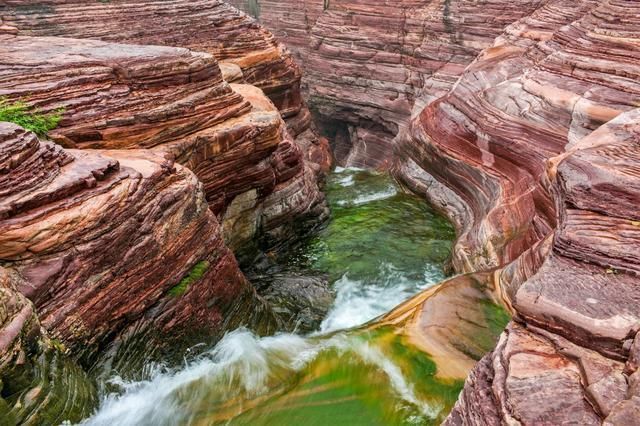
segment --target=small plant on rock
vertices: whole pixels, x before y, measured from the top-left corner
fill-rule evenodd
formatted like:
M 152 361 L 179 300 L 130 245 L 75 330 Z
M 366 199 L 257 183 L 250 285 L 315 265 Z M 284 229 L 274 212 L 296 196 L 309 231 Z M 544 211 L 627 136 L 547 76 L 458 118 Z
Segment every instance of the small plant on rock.
M 45 137 L 48 132 L 56 128 L 62 118 L 62 114 L 64 113 L 64 109 L 59 109 L 54 112 L 44 114 L 34 109 L 25 102 L 20 100 L 11 102 L 6 98 L 0 97 L 0 121 L 11 122 L 19 125 L 27 130 L 34 132 L 41 137 Z

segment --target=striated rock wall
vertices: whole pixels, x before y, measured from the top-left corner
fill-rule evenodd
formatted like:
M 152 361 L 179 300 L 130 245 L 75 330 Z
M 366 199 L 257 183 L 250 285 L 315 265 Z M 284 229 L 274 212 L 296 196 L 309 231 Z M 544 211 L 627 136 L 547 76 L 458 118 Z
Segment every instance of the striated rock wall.
M 254 3 L 259 6 L 258 20 L 274 32 L 292 50 L 304 68 L 304 83 L 312 109 L 317 113 L 320 125 L 336 140 L 334 149 L 337 160 L 344 165 L 386 168 L 392 164 L 393 139 L 424 106 L 449 90 L 466 67 L 483 48 L 489 47 L 506 26 L 518 19 L 531 13 L 544 2 L 533 0 L 507 2 L 500 0 L 407 0 L 388 2 L 374 2 L 358 0 L 305 0 L 293 3 L 281 0 L 231 0 L 232 4 L 250 11 Z
M 219 0 L 201 0 L 197 1 L 177 0 L 168 1 L 160 0 L 132 1 L 128 0 L 113 0 L 106 2 L 87 2 L 79 0 L 47 0 L 36 3 L 20 0 L 10 0 L 0 5 L 0 12 L 6 27 L 11 26 L 20 30 L 22 35 L 90 38 L 122 43 L 182 47 L 211 54 L 218 60 L 226 80 L 238 83 L 248 83 L 261 88 L 277 107 L 287 122 L 289 131 L 304 150 L 305 158 L 314 170 L 319 165 L 324 171 L 332 159 L 326 139 L 320 138 L 312 125 L 308 108 L 304 105 L 300 92 L 301 73 L 288 50 L 274 38 L 273 34 L 266 30 L 245 14 Z
M 10 123 L 0 123 L 0 142 L 2 166 L 0 213 L 0 258 L 9 270 L 19 274 L 24 280 L 16 289 L 34 303 L 43 326 L 87 364 L 129 326 L 138 322 L 149 323 L 158 334 L 175 338 L 200 331 L 215 335 L 223 331 L 227 323 L 235 320 L 226 314 L 242 298 L 247 299 L 246 310 L 254 314 L 234 321 L 270 325 L 271 318 L 238 268 L 234 256 L 224 244 L 219 225 L 205 202 L 201 184 L 190 171 L 147 150 L 108 151 L 82 150 L 66 150 L 50 142 L 41 142 L 33 135 Z
M 23 284 L 19 276 L 5 269 L 0 267 L 0 378 L 0 414 L 3 424 L 59 424 L 66 420 L 77 422 L 89 415 L 97 401 L 96 390 L 84 371 L 64 356 L 65 348 L 60 343 L 50 339 L 38 320 L 33 304 L 15 289 Z
M 15 0 L 0 4 L 0 11 L 5 27 L 15 28 L 21 35 L 87 38 L 126 43 L 183 47 L 212 55 L 192 54 L 200 59 L 174 58 L 161 65 L 148 56 L 144 60 L 118 57 L 114 52 L 108 53 L 102 66 L 115 59 L 130 75 L 114 69 L 115 81 L 102 81 L 109 87 L 107 95 L 103 91 L 93 98 L 116 96 L 133 103 L 124 114 L 113 114 L 119 103 L 110 104 L 111 111 L 99 111 L 98 117 L 108 113 L 122 118 L 133 109 L 140 119 L 130 117 L 107 125 L 121 144 L 134 144 L 128 138 L 133 127 L 140 133 L 131 135 L 134 139 L 149 136 L 144 146 L 180 141 L 169 149 L 182 155 L 187 150 L 198 154 L 190 159 L 190 168 L 197 161 L 198 177 L 204 182 L 211 208 L 221 219 L 230 203 L 235 202 L 228 216 L 237 216 L 226 222 L 243 229 L 224 233 L 237 236 L 229 241 L 235 249 L 246 244 L 253 235 L 264 235 L 262 243 L 267 250 L 293 239 L 301 229 L 310 227 L 326 218 L 324 201 L 315 183 L 330 166 L 332 160 L 327 140 L 318 136 L 311 122 L 311 116 L 300 95 L 300 71 L 288 51 L 266 30 L 249 17 L 221 1 L 131 1 L 87 2 L 75 0 L 49 0 L 37 3 Z M 229 82 L 255 85 L 264 91 L 286 120 L 286 128 L 273 111 L 265 112 L 261 94 L 250 94 L 251 102 L 244 101 L 225 85 L 220 84 L 220 77 Z M 82 147 L 105 147 L 105 131 L 95 140 L 94 128 L 104 123 L 83 123 L 76 139 L 83 140 Z M 132 101 L 128 91 L 147 90 L 147 98 L 139 103 Z M 221 127 L 222 118 L 240 117 L 240 110 L 245 111 L 244 123 L 231 121 Z M 256 118 L 261 128 L 257 146 L 251 146 Z M 159 53 L 145 48 L 128 48 L 142 56 Z M 199 84 L 184 86 L 186 78 L 194 78 Z M 203 129 L 209 129 L 209 135 L 202 135 Z M 188 134 L 192 141 L 182 143 Z M 112 129 L 125 125 L 127 129 Z M 69 124 L 67 116 L 62 125 Z M 218 155 L 222 149 L 227 155 Z
M 454 251 L 454 265 L 458 271 L 476 271 L 495 267 L 503 296 L 515 317 L 503 335 L 496 349 L 475 367 L 448 422 L 452 424 L 554 424 L 570 422 L 581 424 L 632 424 L 637 422 L 637 397 L 633 383 L 634 337 L 640 326 L 636 236 L 637 174 L 639 73 L 640 69 L 637 15 L 639 4 L 630 1 L 574 2 L 548 1 L 531 15 L 514 23 L 467 68 L 450 92 L 427 106 L 412 123 L 410 135 L 396 146 L 398 161 L 395 170 L 408 187 L 423 193 L 457 222 L 460 238 Z
M 290 46 L 305 68 L 307 91 L 326 128 L 336 135 L 336 157 L 345 164 L 381 167 L 393 157 L 392 171 L 409 189 L 425 195 L 457 224 L 459 238 L 452 256 L 455 270 L 465 272 L 491 270 L 497 293 L 515 316 L 493 353 L 475 366 L 449 424 L 600 424 L 636 424 L 640 415 L 637 390 L 636 333 L 640 327 L 637 235 L 637 164 L 640 75 L 638 3 L 631 0 L 581 1 L 473 2 L 469 1 L 364 3 L 354 1 L 300 2 L 293 5 L 280 1 L 237 2 L 233 4 L 251 6 L 261 23 L 271 28 Z M 454 353 L 434 330 L 441 319 L 424 320 L 416 333 L 448 356 Z M 436 293 L 410 314 L 426 319 L 425 310 L 443 297 Z
M 0 65 L 0 95 L 13 99 L 26 99 L 35 107 L 45 111 L 64 109 L 63 119 L 49 137 L 66 147 L 111 149 L 148 148 L 189 167 L 203 183 L 210 209 L 224 222 L 228 242 L 235 249 L 262 235 L 265 247 L 271 247 L 296 237 L 297 227 L 320 222 L 326 215 L 326 208 L 317 184 L 317 172 L 305 158 L 299 146 L 295 144 L 277 110 L 261 91 L 252 86 L 226 84 L 213 56 L 178 48 L 127 45 L 56 37 L 31 37 L 4 35 L 0 52 L 7 61 Z
M 6 25 L 16 27 L 24 35 L 100 39 L 106 41 L 145 45 L 159 45 L 189 48 L 196 51 L 209 53 L 220 61 L 239 66 L 244 80 L 263 89 L 286 117 L 299 113 L 302 105 L 299 90 L 300 72 L 286 49 L 276 41 L 273 35 L 244 14 L 219 0 L 198 0 L 194 1 L 176 0 L 149 0 L 141 1 L 112 0 L 105 2 L 89 2 L 78 0 L 43 0 L 36 3 L 20 0 L 9 0 L 0 5 L 0 12 Z
M 553 424 L 571 422 L 582 424 L 636 424 L 638 419 L 640 395 L 637 389 L 637 333 L 640 328 L 638 261 L 638 235 L 637 206 L 640 181 L 637 168 L 640 133 L 640 110 L 636 109 L 616 118 L 576 144 L 569 152 L 551 160 L 550 176 L 553 180 L 560 221 L 550 253 L 540 268 L 518 288 L 511 300 L 517 316 L 502 336 L 497 348 L 477 365 L 449 419 L 449 424 L 500 424 L 503 419 L 515 420 L 523 424 Z

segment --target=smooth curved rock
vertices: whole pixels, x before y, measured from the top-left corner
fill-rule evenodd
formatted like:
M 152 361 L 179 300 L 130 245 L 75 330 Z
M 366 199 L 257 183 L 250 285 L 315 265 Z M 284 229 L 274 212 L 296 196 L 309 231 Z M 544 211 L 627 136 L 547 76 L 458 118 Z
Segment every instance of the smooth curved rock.
M 635 102 L 640 91 L 637 75 L 640 71 L 635 1 L 573 2 L 550 1 L 529 17 L 515 23 L 470 65 L 447 95 L 431 103 L 413 122 L 411 136 L 398 145 L 399 163 L 396 169 L 408 186 L 421 190 L 455 218 L 460 236 L 453 256 L 456 270 L 481 270 L 495 266 L 505 302 L 514 312 L 514 322 L 508 327 L 496 349 L 475 367 L 448 422 L 452 424 L 553 424 L 567 422 L 594 424 L 632 418 L 636 396 L 628 385 L 633 368 L 625 367 L 640 323 L 637 232 L 638 176 L 637 170 L 640 113 Z
M 478 360 L 495 346 L 498 337 L 509 319 L 509 315 L 501 305 L 500 288 L 493 273 L 481 273 L 460 275 L 449 279 L 413 297 L 385 315 L 373 325 L 377 326 L 394 325 L 418 348 L 427 353 L 437 366 L 437 377 L 447 380 L 464 380 Z

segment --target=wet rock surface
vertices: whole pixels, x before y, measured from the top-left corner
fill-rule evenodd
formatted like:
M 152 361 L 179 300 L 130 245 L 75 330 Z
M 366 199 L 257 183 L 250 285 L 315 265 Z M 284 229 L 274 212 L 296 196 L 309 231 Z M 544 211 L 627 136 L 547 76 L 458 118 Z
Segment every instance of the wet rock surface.
M 515 315 L 494 350 L 475 365 L 447 422 L 451 424 L 549 424 L 572 422 L 583 424 L 636 424 L 638 416 L 638 330 L 640 326 L 637 236 L 639 111 L 638 2 L 628 1 L 446 1 L 407 1 L 376 5 L 355 1 L 307 2 L 251 2 L 253 12 L 267 25 L 281 32 L 309 73 L 306 89 L 322 126 L 334 137 L 337 157 L 342 164 L 392 169 L 405 186 L 427 197 L 457 225 L 459 235 L 451 260 L 456 271 L 470 273 L 389 317 L 389 321 L 410 321 L 413 338 L 441 356 L 463 360 L 448 372 L 453 377 L 463 377 L 483 350 L 468 342 L 453 342 L 445 331 L 459 320 L 489 329 L 493 318 L 465 309 L 467 301 L 500 300 Z M 184 49 L 173 51 L 161 65 L 108 56 L 119 65 L 107 70 L 108 94 L 100 87 L 87 103 L 65 102 L 72 113 L 52 136 L 67 146 L 114 148 L 100 141 L 124 140 L 122 147 L 139 148 L 119 131 L 151 139 L 154 153 L 66 151 L 51 143 L 12 142 L 7 171 L 19 164 L 47 164 L 20 175 L 23 185 L 4 185 L 12 201 L 1 208 L 2 220 L 17 227 L 3 237 L 3 259 L 26 278 L 25 290 L 35 303 L 44 325 L 72 343 L 88 339 L 78 324 L 90 324 L 98 339 L 110 339 L 102 322 L 121 324 L 155 317 L 169 329 L 191 315 L 201 299 L 183 305 L 162 295 L 226 257 L 222 237 L 232 246 L 263 228 L 268 247 L 289 236 L 291 211 L 320 215 L 307 189 L 327 163 L 326 141 L 314 135 L 296 89 L 299 73 L 287 65 L 290 57 L 268 36 L 251 40 L 259 25 L 220 2 L 159 2 L 92 4 L 52 0 L 36 6 L 15 0 L 2 5 L 1 39 L 23 45 L 19 52 L 3 42 L 3 50 L 25 61 L 19 71 L 5 66 L 1 93 L 15 97 L 34 92 L 38 107 L 60 107 L 47 96 L 50 91 L 63 98 L 71 83 L 56 88 L 40 63 L 42 36 L 67 35 L 133 43 L 180 44 L 212 55 L 194 54 Z M 105 263 L 88 254 L 96 245 L 71 245 L 67 235 L 31 228 L 30 220 L 69 198 L 75 206 L 135 181 L 142 189 L 126 197 L 130 205 L 98 215 L 97 224 L 67 212 L 69 236 L 77 229 L 100 229 L 109 214 L 128 215 L 134 209 L 144 228 L 162 246 L 174 240 L 216 247 L 217 254 L 176 250 L 179 265 L 149 265 L 141 272 L 128 258 L 109 260 L 127 275 L 169 271 L 171 277 L 148 290 L 156 299 L 141 296 L 146 286 L 133 286 L 132 299 L 104 317 L 108 296 L 101 275 L 74 266 L 64 254 L 76 249 L 89 265 Z M 165 91 L 177 69 L 187 69 L 189 90 L 177 94 L 175 104 L 213 106 L 193 100 L 214 95 L 228 103 L 216 122 L 199 128 L 203 115 L 174 127 L 187 130 L 176 136 L 165 128 L 157 136 L 145 123 L 170 117 L 172 108 L 148 111 L 145 90 L 155 84 L 146 71 L 150 66 Z M 53 75 L 80 63 L 79 79 L 96 77 L 106 62 L 82 50 L 54 57 Z M 124 90 L 136 89 L 144 115 L 134 107 L 112 121 L 94 112 L 115 99 L 131 76 L 142 76 Z M 188 206 L 166 220 L 212 231 L 165 236 L 162 220 L 143 207 L 160 201 Z M 214 218 L 183 213 L 208 211 L 194 176 L 171 163 L 171 156 L 192 168 L 203 182 L 208 204 L 225 225 L 222 232 Z M 95 283 L 96 308 L 68 289 L 61 277 Z M 223 44 L 195 41 L 194 21 L 211 31 L 231 29 Z M 223 79 L 254 83 L 263 88 L 279 113 L 248 89 L 228 87 Z M 236 159 L 249 159 L 257 168 L 238 180 L 232 179 Z M 221 274 L 244 290 L 243 278 L 230 260 Z M 76 300 L 64 322 L 55 296 Z M 15 77 L 34 66 L 33 87 Z M 257 131 L 260 149 L 253 153 L 247 136 Z M 141 19 L 149 26 L 134 34 L 130 19 Z M 459 287 L 466 301 L 458 304 L 448 292 Z M 209 306 L 198 311 L 198 318 L 211 321 Z M 118 291 L 128 292 L 130 281 L 116 280 Z M 172 33 L 164 19 L 174 19 L 181 24 Z M 233 62 L 219 71 L 213 59 Z M 215 87 L 197 83 L 203 72 Z M 78 14 L 98 24 L 86 27 Z M 261 124 L 245 126 L 242 116 Z M 221 155 L 212 161 L 207 149 Z M 295 317 L 298 307 L 285 308 Z M 86 42 L 72 41 L 73 50 Z M 157 74 L 155 67 L 171 69 Z
M 84 371 L 66 356 L 66 348 L 60 342 L 50 339 L 38 320 L 35 307 L 31 302 L 15 289 L 22 284 L 21 278 L 12 272 L 0 267 L 0 414 L 3 424 L 59 424 L 65 421 L 79 421 L 89 415 L 97 404 L 97 392 L 93 382 Z
M 249 279 L 255 285 L 258 292 L 269 304 L 277 316 L 281 319 L 285 330 L 298 332 L 303 334 L 318 330 L 321 323 L 332 306 L 335 297 L 329 286 L 328 276 L 307 276 L 290 273 L 278 273 L 265 276 L 249 275 Z
M 498 294 L 516 316 L 493 353 L 475 367 L 448 422 L 455 424 L 637 423 L 637 398 L 627 383 L 632 383 L 629 350 L 639 326 L 636 230 L 638 119 L 638 2 L 629 1 L 563 1 L 518 2 L 411 2 L 373 7 L 359 2 L 301 2 L 294 9 L 279 1 L 259 1 L 258 19 L 286 39 L 310 73 L 308 89 L 322 116 L 338 116 L 347 126 L 323 123 L 337 135 L 336 156 L 345 163 L 377 165 L 390 154 L 381 147 L 396 135 L 394 173 L 407 187 L 426 196 L 458 226 L 458 239 L 452 256 L 455 270 L 469 272 L 495 269 Z M 406 122 L 413 117 L 406 134 L 394 125 Z M 424 73 L 424 78 L 412 78 L 412 66 Z M 368 119 L 381 126 L 377 129 L 365 124 Z M 323 70 L 318 78 L 311 78 L 314 69 Z M 287 9 L 286 20 L 275 19 Z M 381 144 L 371 135 L 385 136 Z M 336 88 L 351 86 L 348 94 Z

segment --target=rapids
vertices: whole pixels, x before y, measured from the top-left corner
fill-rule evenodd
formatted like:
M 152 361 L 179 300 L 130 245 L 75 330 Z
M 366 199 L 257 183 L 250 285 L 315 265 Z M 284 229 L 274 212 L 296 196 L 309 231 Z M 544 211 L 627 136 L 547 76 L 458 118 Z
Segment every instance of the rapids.
M 436 379 L 437 367 L 428 355 L 414 347 L 398 328 L 376 325 L 375 319 L 409 298 L 445 278 L 443 269 L 454 235 L 453 228 L 421 199 L 401 191 L 388 176 L 360 170 L 338 168 L 329 178 L 325 189 L 332 211 L 332 220 L 326 228 L 290 254 L 286 261 L 289 268 L 328 274 L 336 295 L 335 301 L 318 331 L 305 336 L 289 333 L 260 338 L 244 327 L 230 332 L 218 343 L 194 359 L 187 359 L 178 369 L 148 364 L 147 380 L 128 381 L 117 376 L 110 377 L 105 388 L 117 391 L 104 392 L 99 409 L 85 424 L 90 425 L 173 425 L 177 424 L 286 425 L 360 425 L 433 424 L 441 421 L 453 404 L 462 386 L 462 381 Z

